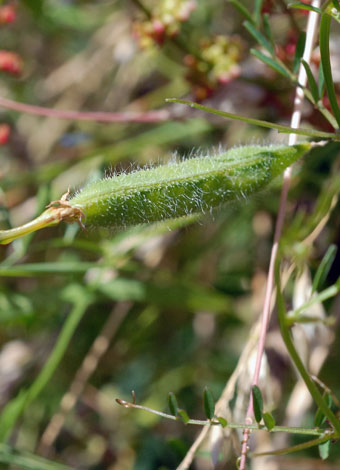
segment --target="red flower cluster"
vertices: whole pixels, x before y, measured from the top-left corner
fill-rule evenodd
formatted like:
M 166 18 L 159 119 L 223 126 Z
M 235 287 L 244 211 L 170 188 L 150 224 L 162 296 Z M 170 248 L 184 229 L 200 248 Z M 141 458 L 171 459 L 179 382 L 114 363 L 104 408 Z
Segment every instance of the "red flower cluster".
M 12 52 L 5 50 L 0 50 L 0 71 L 1 71 L 17 76 L 21 74 L 23 66 L 23 63 L 19 55 L 14 52 Z M 9 3 L 6 5 L 0 6 L 0 26 L 10 24 L 16 20 L 16 9 L 14 4 Z M 8 141 L 10 137 L 11 129 L 9 125 L 5 123 L 0 123 L 0 145 L 5 145 Z
M 142 48 L 150 48 L 155 43 L 161 46 L 167 38 L 175 37 L 179 32 L 180 28 L 180 24 L 186 22 L 197 5 L 195 0 L 165 0 L 157 5 L 153 11 L 151 19 L 141 22 L 139 21 L 134 23 L 134 35 L 138 40 Z
M 9 24 L 15 21 L 16 17 L 16 13 L 15 6 L 11 4 L 9 4 L 4 6 L 0 7 L 0 25 Z

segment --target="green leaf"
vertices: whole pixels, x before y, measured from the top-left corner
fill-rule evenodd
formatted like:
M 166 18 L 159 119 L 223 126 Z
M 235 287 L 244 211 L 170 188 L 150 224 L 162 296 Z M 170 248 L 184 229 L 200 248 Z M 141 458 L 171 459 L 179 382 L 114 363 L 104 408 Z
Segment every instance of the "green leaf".
M 313 281 L 312 292 L 317 291 L 323 284 L 326 279 L 332 265 L 336 256 L 337 250 L 337 246 L 333 244 L 334 245 L 330 245 L 319 266 L 314 277 Z
M 307 76 L 307 80 L 315 105 L 319 100 L 319 94 L 318 87 L 312 72 L 309 65 L 306 61 L 302 59 L 301 61 L 305 69 Z
M 262 394 L 258 386 L 254 385 L 252 388 L 253 407 L 254 411 L 254 415 L 257 422 L 259 424 L 263 416 L 263 401 Z
M 263 23 L 265 32 L 267 37 L 270 42 L 274 51 L 275 51 L 275 43 L 273 38 L 271 29 L 269 21 L 269 14 L 267 13 L 266 12 L 263 16 Z
M 306 10 L 312 11 L 317 13 L 322 14 L 322 13 L 321 9 L 318 8 L 303 2 L 296 2 L 298 3 L 294 3 L 288 4 L 288 8 L 290 8 Z
M 266 426 L 269 431 L 270 431 L 274 428 L 275 424 L 275 420 L 272 414 L 268 412 L 264 412 L 266 413 L 263 413 L 263 419 Z
M 253 23 L 254 21 L 250 13 L 247 9 L 242 3 L 237 0 L 230 0 L 230 3 L 245 17 L 248 21 Z
M 190 419 L 186 411 L 182 409 L 178 409 L 178 417 L 182 420 L 184 424 L 187 424 L 190 420 Z
M 251 51 L 250 52 L 260 60 L 278 73 L 289 79 L 291 79 L 291 75 L 287 69 L 272 58 L 255 49 L 251 49 Z
M 205 387 L 203 394 L 204 409 L 206 417 L 210 420 L 214 417 L 215 411 L 215 401 L 213 397 L 212 393 L 208 387 Z
M 221 417 L 218 417 L 216 418 L 219 423 L 220 423 L 223 428 L 227 426 L 228 424 L 227 420 L 225 418 Z
M 318 446 L 319 452 L 319 454 L 322 460 L 326 460 L 328 458 L 330 450 L 331 442 L 331 440 L 330 439 L 323 443 Z
M 178 403 L 175 395 L 173 392 L 169 392 L 168 397 L 168 404 L 171 414 L 175 416 L 178 416 Z
M 263 0 L 255 0 L 254 7 L 254 17 L 256 25 L 259 26 L 261 21 L 261 12 L 262 8 Z
M 298 38 L 297 45 L 296 43 L 296 48 L 293 63 L 293 72 L 296 74 L 298 72 L 301 60 L 304 52 L 305 46 L 306 34 L 305 32 L 301 32 Z
M 262 33 L 260 33 L 252 23 L 246 20 L 243 24 L 244 26 L 248 31 L 261 46 L 265 49 L 272 55 L 274 55 L 274 48 L 272 44 L 265 37 Z
M 329 41 L 330 31 L 331 16 L 327 14 L 323 14 L 321 18 L 320 27 L 320 37 L 319 41 L 321 60 L 325 80 L 325 84 L 328 96 L 333 113 L 339 127 L 340 127 L 340 111 L 335 90 L 334 83 L 332 75 L 330 59 Z

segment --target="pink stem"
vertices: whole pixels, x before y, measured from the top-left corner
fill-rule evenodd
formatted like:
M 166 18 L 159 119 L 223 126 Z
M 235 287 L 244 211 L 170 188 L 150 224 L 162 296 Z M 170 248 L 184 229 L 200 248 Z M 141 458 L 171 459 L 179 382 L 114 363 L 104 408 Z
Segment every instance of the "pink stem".
M 252 382 L 252 386 L 258 385 L 262 359 L 264 352 L 266 335 L 271 311 L 271 300 L 274 284 L 274 270 L 286 209 L 287 200 L 291 179 L 291 166 L 285 170 L 283 178 L 283 184 L 281 192 L 280 202 L 275 229 L 274 238 L 267 277 L 267 282 L 261 322 L 261 328 L 258 346 L 255 368 Z M 303 59 L 309 64 L 315 40 L 315 36 L 318 18 L 318 14 L 310 11 L 308 20 L 307 29 L 306 41 Z M 297 87 L 294 102 L 294 109 L 291 120 L 291 127 L 298 128 L 300 124 L 302 103 L 304 96 L 302 87 Z M 239 470 L 246 470 L 246 459 L 250 430 L 245 428 L 243 435 Z M 248 425 L 252 424 L 253 406 L 252 396 L 251 394 L 245 422 Z M 299 72 L 298 83 L 305 87 L 307 79 L 304 67 L 301 63 Z M 290 134 L 289 139 L 289 145 L 295 145 L 297 138 L 297 134 Z M 320 0 L 315 0 L 312 5 L 319 8 Z
M 56 109 L 31 105 L 26 104 L 0 97 L 0 107 L 24 113 L 47 117 L 51 117 L 60 119 L 77 120 L 85 121 L 106 122 L 162 122 L 168 120 L 171 116 L 170 112 L 163 110 L 144 112 L 119 112 L 115 113 L 97 112 L 87 112 L 68 110 Z

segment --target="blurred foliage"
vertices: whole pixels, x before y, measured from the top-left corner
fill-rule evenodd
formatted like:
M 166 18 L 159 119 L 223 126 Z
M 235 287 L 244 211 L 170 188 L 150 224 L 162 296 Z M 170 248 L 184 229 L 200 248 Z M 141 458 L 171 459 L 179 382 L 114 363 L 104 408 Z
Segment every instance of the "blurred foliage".
M 127 398 L 134 389 L 139 403 L 157 409 L 165 409 L 168 392 L 174 392 L 190 416 L 203 418 L 202 392 L 206 385 L 217 398 L 236 365 L 254 321 L 260 313 L 280 188 L 279 180 L 263 193 L 236 203 L 220 212 L 117 232 L 97 231 L 82 233 L 77 225 L 54 227 L 0 247 L 0 344 L 0 400 L 2 404 L 0 462 L 1 468 L 86 468 L 151 470 L 173 468 L 180 463 L 198 430 L 139 411 L 125 410 L 115 403 L 115 397 Z M 57 108 L 100 111 L 145 111 L 165 107 L 164 98 L 172 96 L 206 100 L 208 105 L 286 124 L 292 110 L 293 84 L 248 54 L 256 40 L 243 28 L 241 14 L 232 4 L 221 0 L 197 0 L 196 9 L 159 41 L 141 49 L 134 32 L 137 24 L 145 24 L 161 2 L 145 0 L 144 10 L 139 1 L 23 0 L 16 5 L 16 22 L 0 27 L 1 47 L 19 53 L 24 65 L 21 77 L 1 72 L 0 95 L 31 104 Z M 277 141 L 278 135 L 237 122 L 228 122 L 174 105 L 177 120 L 157 123 L 104 124 L 43 118 L 1 109 L 1 120 L 12 127 L 8 143 L 0 148 L 0 228 L 9 228 L 30 220 L 49 202 L 68 190 L 112 172 L 172 159 L 174 154 L 190 155 L 192 150 L 266 141 Z M 330 245 L 340 246 L 339 178 L 339 144 L 331 143 L 314 149 L 295 169 L 281 251 L 298 269 L 287 285 L 291 293 L 298 275 L 307 265 L 313 277 Z M 122 303 L 128 303 L 127 314 L 117 322 L 117 331 L 70 413 L 55 442 L 46 450 L 40 439 L 95 339 L 99 336 L 105 323 Z M 292 63 L 289 46 L 305 23 L 305 15 L 299 10 L 287 12 L 284 2 L 265 2 L 282 60 Z M 275 362 L 274 358 L 278 402 L 285 405 L 293 386 L 294 374 L 283 357 Z M 338 337 L 331 346 L 329 359 L 321 374 L 323 381 L 340 397 L 337 371 L 340 346 Z M 340 275 L 340 249 L 319 286 L 322 290 L 336 282 Z M 228 41 L 235 41 L 232 73 L 227 78 L 225 61 L 219 76 L 216 56 L 228 54 Z M 305 112 L 305 124 L 329 131 L 329 123 L 310 106 Z M 337 297 L 325 301 L 326 312 L 338 323 L 339 301 Z M 339 464 L 339 449 L 332 447 L 330 459 Z M 313 419 L 312 410 L 301 424 L 309 426 Z M 311 244 L 305 241 L 321 227 Z M 237 456 L 232 453 L 227 458 L 232 466 Z M 48 464 L 38 454 L 48 455 L 51 459 Z M 312 450 L 305 454 L 311 459 L 316 453 Z M 207 466 L 211 457 L 201 457 Z M 284 409 L 276 412 L 283 418 Z

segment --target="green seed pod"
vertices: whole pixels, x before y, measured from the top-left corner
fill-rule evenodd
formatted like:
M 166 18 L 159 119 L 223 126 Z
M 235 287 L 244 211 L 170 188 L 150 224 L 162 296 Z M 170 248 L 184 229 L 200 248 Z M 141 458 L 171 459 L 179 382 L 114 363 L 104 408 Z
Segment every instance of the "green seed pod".
M 21 236 L 47 226 L 55 225 L 62 221 L 77 222 L 81 225 L 97 227 L 123 227 L 185 216 L 191 214 L 207 212 L 228 202 L 241 199 L 252 193 L 261 189 L 299 158 L 312 146 L 308 142 L 292 146 L 281 145 L 263 146 L 249 146 L 237 148 L 212 156 L 192 158 L 153 168 L 143 169 L 130 173 L 125 173 L 87 185 L 73 197 L 68 200 L 68 192 L 59 201 L 53 201 L 39 217 L 21 227 L 5 231 L 0 231 L 0 243 L 8 243 Z
M 81 211 L 84 215 L 84 222 L 87 226 L 122 227 L 184 216 L 194 213 L 205 212 L 230 201 L 237 200 L 261 189 L 309 149 L 310 145 L 305 143 L 293 146 L 250 146 L 233 149 L 215 156 L 193 158 L 150 169 L 144 169 L 127 174 L 123 174 L 92 183 L 85 187 L 68 202 L 70 206 Z

